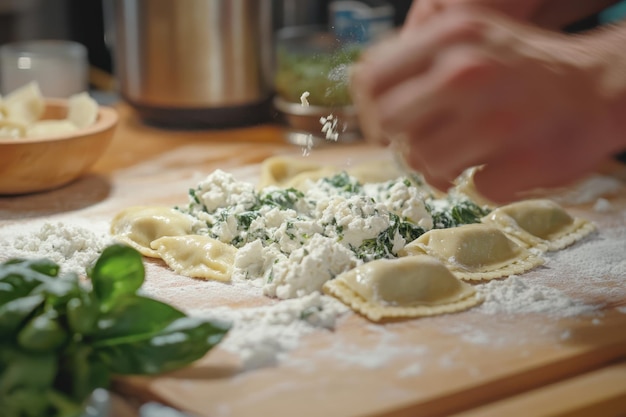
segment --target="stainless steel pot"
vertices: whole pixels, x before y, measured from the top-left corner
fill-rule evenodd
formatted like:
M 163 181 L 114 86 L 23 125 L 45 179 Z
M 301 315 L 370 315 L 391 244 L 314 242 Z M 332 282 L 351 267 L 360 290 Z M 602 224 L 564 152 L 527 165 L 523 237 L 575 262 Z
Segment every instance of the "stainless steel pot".
M 141 117 L 150 122 L 187 127 L 206 126 L 224 127 L 250 124 L 264 121 L 270 117 L 273 69 L 272 0 L 115 0 L 115 20 L 114 65 L 121 95 L 139 112 Z

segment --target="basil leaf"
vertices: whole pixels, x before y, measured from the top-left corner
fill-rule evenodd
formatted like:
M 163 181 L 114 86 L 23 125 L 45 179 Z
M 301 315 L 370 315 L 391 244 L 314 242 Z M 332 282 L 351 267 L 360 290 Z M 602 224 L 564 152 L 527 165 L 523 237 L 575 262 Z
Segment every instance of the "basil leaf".
M 56 385 L 60 387 L 65 387 L 64 391 L 71 398 L 79 402 L 84 401 L 97 388 L 109 387 L 110 379 L 110 373 L 106 365 L 97 358 L 92 347 L 84 344 L 74 344 L 67 351 L 66 358 L 56 380 Z
M 116 303 L 117 299 L 125 295 L 134 294 L 143 284 L 145 272 L 141 254 L 134 249 L 128 246 L 120 244 L 115 244 L 106 248 L 88 273 L 93 283 L 93 289 L 95 294 L 100 301 L 102 310 L 106 312 Z
M 23 324 L 28 317 L 39 307 L 43 305 L 44 299 L 43 295 L 39 294 L 20 298 L 12 300 L 1 306 L 0 307 L 0 338 L 6 339 L 12 336 Z
M 116 339 L 125 338 L 131 340 L 135 338 L 145 338 L 146 334 L 153 334 L 163 329 L 172 322 L 177 319 L 185 317 L 184 313 L 169 305 L 154 299 L 140 296 L 127 296 L 117 301 L 111 310 L 101 315 L 97 323 L 97 331 L 93 336 L 95 341 L 94 346 L 119 343 Z
M 12 391 L 10 395 L 0 395 L 0 403 L 2 406 L 2 417 L 33 417 L 50 416 L 52 411 L 49 403 L 47 399 L 47 390 L 42 388 L 25 387 L 21 387 Z
M 11 264 L 4 264 L 0 271 L 0 305 L 15 299 L 29 295 L 33 290 L 43 283 L 50 283 L 54 278 L 34 270 L 29 269 L 19 265 Z
M 106 345 L 100 345 L 97 350 L 98 355 L 109 365 L 112 372 L 120 374 L 154 374 L 169 371 L 183 367 L 202 357 L 214 346 L 220 342 L 231 326 L 226 324 L 208 322 L 195 318 L 185 317 L 175 321 L 164 329 L 154 334 L 144 334 L 143 337 L 125 338 L 107 341 Z
M 88 335 L 96 331 L 96 325 L 100 312 L 100 306 L 91 293 L 81 292 L 76 297 L 69 300 L 66 307 L 67 320 L 70 330 L 83 335 Z
M 54 351 L 62 347 L 68 339 L 69 335 L 67 330 L 64 327 L 55 310 L 50 309 L 33 318 L 21 329 L 17 335 L 17 341 L 19 346 L 27 351 L 36 352 L 47 352 Z
M 57 360 L 56 355 L 52 353 L 38 354 L 26 353 L 14 348 L 4 347 L 0 352 L 0 363 L 3 363 L 5 368 L 0 375 L 0 393 L 8 393 L 15 389 L 22 387 L 27 387 L 44 388 L 52 385 L 57 371 Z
M 21 259 L 12 259 L 5 262 L 5 265 L 17 265 L 40 273 L 52 277 L 56 277 L 60 270 L 60 266 L 54 262 L 50 260 L 45 258 L 39 259 Z

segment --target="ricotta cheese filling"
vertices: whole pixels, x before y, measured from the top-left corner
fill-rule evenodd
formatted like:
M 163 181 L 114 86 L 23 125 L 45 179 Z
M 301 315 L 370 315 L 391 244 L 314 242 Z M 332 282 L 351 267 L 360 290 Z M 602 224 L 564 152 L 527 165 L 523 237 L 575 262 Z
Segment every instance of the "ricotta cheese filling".
M 363 184 L 353 177 L 344 172 L 317 180 L 310 180 L 304 191 L 293 188 L 266 187 L 258 192 L 252 183 L 240 182 L 227 172 L 216 170 L 189 192 L 188 206 L 175 208 L 194 218 L 192 233 L 207 236 L 237 247 L 231 279 L 247 281 L 262 288 L 265 295 L 285 299 L 301 297 L 321 290 L 324 283 L 340 274 L 372 260 L 396 258 L 404 246 L 432 228 L 444 228 L 478 222 L 487 213 L 486 209 L 461 196 L 437 200 L 430 193 L 430 189 L 414 178 L 404 177 L 384 182 Z

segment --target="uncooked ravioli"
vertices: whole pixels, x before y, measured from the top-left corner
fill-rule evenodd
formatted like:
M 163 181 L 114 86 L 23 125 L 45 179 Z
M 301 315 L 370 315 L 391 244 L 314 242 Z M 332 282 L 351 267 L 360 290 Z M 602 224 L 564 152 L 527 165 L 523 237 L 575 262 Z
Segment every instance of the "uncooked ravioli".
M 444 264 L 435 258 L 427 255 L 417 255 L 395 259 L 382 259 L 369 262 L 339 275 L 333 280 L 327 282 L 323 287 L 323 291 L 336 297 L 356 311 L 373 321 L 379 321 L 385 319 L 408 318 L 450 313 L 467 309 L 480 303 L 482 300 L 471 286 L 457 279 Z
M 165 236 L 178 236 L 187 235 L 191 233 L 194 220 L 189 216 L 178 211 L 168 207 L 152 206 L 134 206 L 125 209 L 118 213 L 111 222 L 111 232 L 117 240 L 127 244 L 136 249 L 145 256 L 159 258 L 159 253 L 150 246 L 151 242 Z
M 573 217 L 568 213 L 557 203 L 546 199 L 536 199 L 521 201 L 497 208 L 482 220 L 483 223 L 493 225 L 500 228 L 506 233 L 517 239 L 524 245 L 528 247 L 534 247 L 541 250 L 555 251 L 566 247 L 581 239 L 596 229 L 592 223 L 583 219 Z
M 237 250 L 234 246 L 221 242 L 215 239 L 200 235 L 186 235 L 182 236 L 168 236 L 152 241 L 151 246 L 172 270 L 182 275 L 197 278 L 224 281 L 229 281 L 231 277 L 234 261 Z
M 452 228 L 430 230 L 406 246 L 399 252 L 400 256 L 423 254 L 431 255 L 442 261 L 458 278 L 465 280 L 486 280 L 504 277 L 514 274 L 522 273 L 543 263 L 543 259 L 537 256 L 508 237 L 498 228 L 483 224 L 470 224 Z
M 328 166 L 281 156 L 276 156 L 265 159 L 261 166 L 260 180 L 258 186 L 261 189 L 270 186 L 275 186 L 283 188 L 287 188 L 292 187 L 296 188 L 308 179 L 316 180 L 327 175 L 331 175 L 337 170 Z

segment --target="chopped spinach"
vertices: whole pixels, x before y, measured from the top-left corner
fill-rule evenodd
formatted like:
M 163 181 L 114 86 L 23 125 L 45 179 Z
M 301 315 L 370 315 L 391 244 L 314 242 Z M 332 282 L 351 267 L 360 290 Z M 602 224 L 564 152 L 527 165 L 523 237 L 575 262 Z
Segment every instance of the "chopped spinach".
M 393 258 L 397 256 L 393 252 L 394 242 L 398 234 L 404 238 L 408 243 L 425 233 L 424 229 L 408 221 L 402 219 L 394 213 L 389 213 L 390 225 L 387 229 L 380 233 L 377 237 L 364 240 L 359 247 L 353 250 L 358 258 L 367 261 L 386 258 Z
M 326 177 L 322 179 L 324 183 L 326 183 L 337 189 L 337 190 L 352 194 L 356 194 L 361 192 L 362 186 L 355 178 L 350 176 L 344 171 L 343 171 L 331 177 Z
M 427 204 L 426 206 L 432 216 L 435 229 L 436 228 L 446 228 L 457 227 L 465 224 L 480 223 L 481 219 L 491 211 L 487 208 L 483 208 L 469 200 L 462 200 L 458 201 L 449 201 L 449 207 L 445 209 L 436 209 L 432 206 Z
M 260 195 L 257 203 L 253 208 L 253 210 L 258 210 L 263 206 L 274 206 L 283 210 L 295 208 L 297 202 L 304 197 L 304 194 L 300 191 L 294 188 L 289 188 L 287 189 L 274 189 L 266 193 Z

